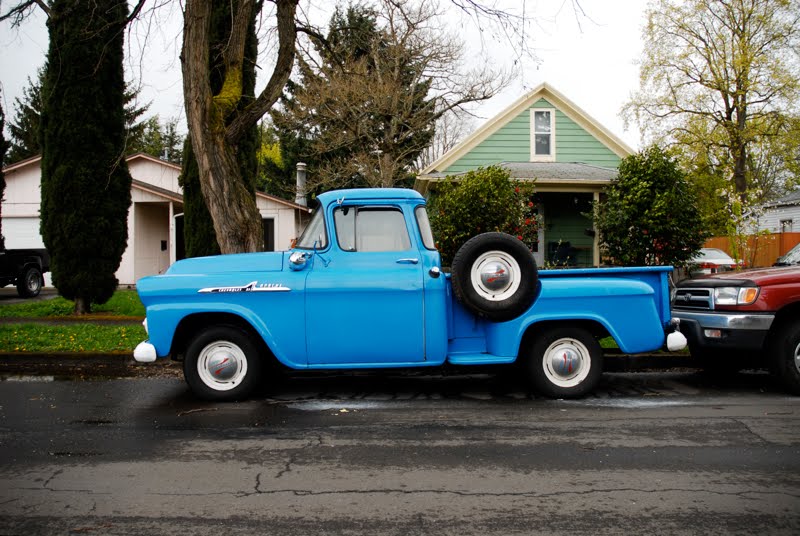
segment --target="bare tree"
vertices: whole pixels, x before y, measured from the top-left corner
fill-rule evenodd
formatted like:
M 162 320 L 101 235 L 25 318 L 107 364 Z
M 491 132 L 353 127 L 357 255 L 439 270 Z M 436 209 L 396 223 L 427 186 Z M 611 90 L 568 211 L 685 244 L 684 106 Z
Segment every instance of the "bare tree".
M 441 29 L 439 12 L 432 1 L 378 0 L 376 9 L 364 6 L 349 7 L 346 14 L 340 10 L 335 13 L 326 40 L 312 39 L 313 47 L 304 47 L 300 59 L 300 79 L 293 87 L 284 112 L 275 114 L 277 125 L 292 132 L 303 132 L 308 138 L 309 157 L 317 167 L 309 186 L 319 189 L 360 185 L 389 187 L 405 181 L 413 170 L 417 160 L 434 139 L 435 124 L 442 117 L 462 110 L 465 105 L 490 98 L 507 85 L 510 76 L 484 65 L 470 69 L 464 68 L 464 46 L 458 37 Z
M 434 136 L 431 144 L 422 152 L 417 160 L 416 165 L 417 170 L 421 170 L 427 167 L 453 148 L 469 134 L 474 128 L 472 115 L 458 110 L 454 110 L 442 115 L 436 122 Z
M 800 42 L 800 2 L 792 0 L 653 0 L 647 11 L 648 22 L 644 32 L 645 45 L 641 71 L 641 86 L 626 109 L 628 116 L 637 119 L 643 130 L 674 142 L 695 154 L 707 154 L 727 180 L 732 182 L 736 193 L 742 196 L 754 183 L 754 169 L 748 167 L 752 152 L 764 139 L 784 133 L 800 97 L 800 64 L 797 53 Z

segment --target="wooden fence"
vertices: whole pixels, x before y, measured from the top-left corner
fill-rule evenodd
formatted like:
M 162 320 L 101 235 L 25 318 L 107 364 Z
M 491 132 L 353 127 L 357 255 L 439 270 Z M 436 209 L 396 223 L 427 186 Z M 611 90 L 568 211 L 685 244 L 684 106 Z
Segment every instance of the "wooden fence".
M 779 256 L 783 255 L 800 242 L 800 232 L 788 232 L 784 233 L 775 233 L 767 235 L 748 236 L 744 257 L 747 267 L 760 267 L 771 266 Z M 706 241 L 704 247 L 721 249 L 733 257 L 737 257 L 733 253 L 730 237 L 715 237 Z

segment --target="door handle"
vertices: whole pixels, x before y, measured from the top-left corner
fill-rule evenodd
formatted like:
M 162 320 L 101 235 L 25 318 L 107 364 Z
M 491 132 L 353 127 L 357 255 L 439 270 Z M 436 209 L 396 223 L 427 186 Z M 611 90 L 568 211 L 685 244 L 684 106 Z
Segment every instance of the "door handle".
M 418 264 L 419 260 L 418 258 L 401 258 L 396 261 L 396 263 L 401 264 L 414 264 L 414 265 Z

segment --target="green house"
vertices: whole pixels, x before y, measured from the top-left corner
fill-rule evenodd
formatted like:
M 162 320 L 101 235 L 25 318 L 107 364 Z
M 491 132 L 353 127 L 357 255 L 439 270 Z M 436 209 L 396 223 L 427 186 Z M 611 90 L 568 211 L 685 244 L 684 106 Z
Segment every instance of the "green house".
M 425 195 L 435 183 L 449 176 L 455 178 L 467 171 L 491 165 L 503 165 L 515 180 L 535 181 L 537 209 L 542 222 L 537 250 L 534 254 L 539 265 L 551 264 L 584 267 L 600 265 L 600 258 L 597 238 L 590 216 L 592 202 L 598 200 L 604 188 L 616 179 L 618 166 L 621 159 L 633 153 L 632 149 L 546 82 L 522 97 L 420 173 L 414 187 Z

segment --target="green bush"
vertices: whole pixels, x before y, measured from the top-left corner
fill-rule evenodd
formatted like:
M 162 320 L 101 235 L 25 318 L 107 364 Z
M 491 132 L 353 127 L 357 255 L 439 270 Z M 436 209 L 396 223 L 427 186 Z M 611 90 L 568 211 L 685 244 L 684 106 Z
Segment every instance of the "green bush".
M 617 181 L 606 190 L 606 199 L 595 205 L 594 212 L 595 224 L 600 233 L 604 253 L 613 263 L 625 266 L 648 265 L 662 265 L 685 266 L 706 240 L 696 194 L 674 160 L 655 145 L 645 150 L 621 160 Z
M 429 208 L 430 219 L 438 249 L 442 255 L 443 265 L 449 266 L 458 249 L 469 239 L 478 234 L 488 232 L 503 232 L 516 236 L 532 250 L 538 239 L 538 222 L 534 212 L 534 205 L 531 198 L 535 189 L 531 183 L 511 180 L 507 170 L 497 165 L 470 171 L 458 178 L 449 177 L 436 185 L 431 197 Z

